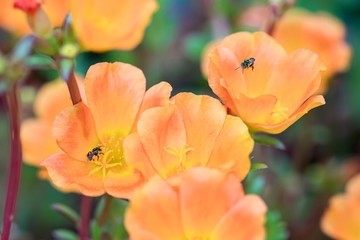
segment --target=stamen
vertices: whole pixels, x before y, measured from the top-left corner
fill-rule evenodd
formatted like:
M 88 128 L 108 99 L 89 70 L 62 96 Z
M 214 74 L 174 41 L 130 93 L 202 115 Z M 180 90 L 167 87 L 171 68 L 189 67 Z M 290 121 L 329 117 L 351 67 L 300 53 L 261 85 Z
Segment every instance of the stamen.
M 124 156 L 123 152 L 122 145 L 123 138 L 113 135 L 105 138 L 103 143 L 97 147 L 102 149 L 96 154 L 92 154 L 94 155 L 93 159 L 89 163 L 93 164 L 95 168 L 89 173 L 89 176 L 99 172 L 102 176 L 103 181 L 104 181 L 109 170 L 109 169 L 120 166 L 121 167 L 126 167 L 124 160 Z M 95 147 L 91 152 L 91 153 L 95 153 L 94 152 Z
M 278 101 L 272 112 L 269 122 L 271 124 L 275 124 L 283 121 L 288 119 L 288 115 L 284 112 L 286 112 L 288 111 L 288 107 L 282 107 L 280 106 L 280 102 Z
M 172 146 L 164 147 L 164 150 L 169 153 L 177 157 L 178 157 L 179 161 L 180 168 L 176 171 L 180 171 L 184 170 L 186 157 L 186 154 L 190 151 L 194 150 L 195 149 L 191 147 L 187 147 L 187 144 L 183 144 L 179 149 L 174 146 Z

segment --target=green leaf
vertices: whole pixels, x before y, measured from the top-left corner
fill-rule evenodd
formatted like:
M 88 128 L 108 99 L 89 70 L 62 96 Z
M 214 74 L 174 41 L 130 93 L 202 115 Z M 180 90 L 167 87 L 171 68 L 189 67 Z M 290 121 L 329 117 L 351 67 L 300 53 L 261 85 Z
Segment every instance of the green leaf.
M 256 133 L 253 137 L 254 141 L 259 144 L 268 145 L 277 148 L 281 150 L 285 150 L 286 148 L 284 144 L 279 140 L 273 137 L 266 135 L 256 135 Z
M 260 195 L 264 188 L 265 184 L 265 180 L 264 176 L 254 176 L 254 174 L 250 173 L 246 181 L 246 186 L 245 188 L 246 194 L 255 194 Z
M 286 229 L 286 224 L 283 220 L 282 222 L 280 214 L 278 211 L 270 210 L 266 215 L 266 222 L 265 226 L 267 234 L 266 235 L 266 240 L 283 240 L 288 239 L 289 234 Z
M 39 55 L 33 55 L 26 58 L 25 63 L 28 66 L 32 68 L 54 68 L 56 67 L 55 62 L 53 59 L 47 56 L 38 54 Z
M 254 163 L 252 164 L 251 165 L 251 169 L 249 170 L 253 170 L 266 169 L 268 168 L 268 165 L 264 163 Z
M 96 220 L 92 220 L 90 224 L 91 234 L 93 240 L 99 240 L 101 236 L 102 232 L 102 230 L 100 226 L 98 225 Z
M 74 210 L 67 206 L 63 204 L 59 203 L 54 203 L 56 204 L 52 204 L 51 207 L 54 211 L 58 212 L 58 213 L 66 218 L 71 222 L 75 224 L 77 224 L 78 223 L 80 218 L 79 216 Z
M 57 240 L 78 240 L 78 236 L 73 232 L 65 229 L 60 229 L 53 231 L 53 237 Z
M 12 54 L 14 60 L 17 61 L 21 61 L 23 60 L 31 54 L 35 41 L 35 37 L 31 35 L 27 35 L 19 41 L 14 50 Z

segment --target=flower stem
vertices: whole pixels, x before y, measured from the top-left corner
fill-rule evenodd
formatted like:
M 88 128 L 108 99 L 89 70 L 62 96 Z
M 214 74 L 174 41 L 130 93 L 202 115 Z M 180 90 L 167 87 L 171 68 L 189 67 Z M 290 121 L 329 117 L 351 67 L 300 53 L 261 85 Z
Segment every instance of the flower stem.
M 106 221 L 110 211 L 112 202 L 113 201 L 113 197 L 107 194 L 105 200 L 105 204 L 102 212 L 97 221 L 97 222 L 100 227 L 104 225 Z
M 10 168 L 8 182 L 3 220 L 1 238 L 1 240 L 8 240 L 9 238 L 12 222 L 14 218 L 14 214 L 19 186 L 21 172 L 22 156 L 22 152 L 20 138 L 19 134 L 20 130 L 19 114 L 18 110 L 19 108 L 18 104 L 17 87 L 15 83 L 9 90 L 7 94 L 7 101 L 10 121 L 11 137 Z
M 78 84 L 76 80 L 74 72 L 72 72 L 69 79 L 67 83 L 68 89 L 70 93 L 71 98 L 73 105 L 74 105 L 82 101 L 79 89 Z
M 78 232 L 79 230 L 79 236 L 80 240 L 84 240 L 87 239 L 88 235 L 88 228 L 90 215 L 91 201 L 91 197 L 90 197 L 83 195 L 81 201 L 81 217 Z

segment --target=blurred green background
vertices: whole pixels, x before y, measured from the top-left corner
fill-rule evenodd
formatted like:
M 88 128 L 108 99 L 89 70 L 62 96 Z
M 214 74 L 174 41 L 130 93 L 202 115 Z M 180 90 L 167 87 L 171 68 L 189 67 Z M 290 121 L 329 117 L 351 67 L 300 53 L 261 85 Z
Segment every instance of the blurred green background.
M 331 195 L 343 191 L 345 182 L 357 172 L 360 172 L 360 58 L 360 4 L 359 0 L 300 0 L 297 5 L 312 11 L 327 11 L 335 15 L 343 21 L 347 28 L 347 40 L 353 48 L 353 58 L 350 68 L 346 73 L 335 76 L 325 97 L 327 104 L 315 109 L 277 137 L 285 143 L 287 149 L 283 151 L 264 146 L 256 146 L 253 154 L 255 161 L 269 164 L 269 169 L 253 171 L 245 182 L 246 192 L 260 194 L 269 206 L 269 224 L 274 221 L 267 239 L 321 239 L 329 239 L 320 232 L 319 221 Z M 203 48 L 208 42 L 226 34 L 246 29 L 238 24 L 237 17 L 248 7 L 255 3 L 267 3 L 267 1 L 233 0 L 158 0 L 160 7 L 146 33 L 142 44 L 131 52 L 113 51 L 101 54 L 89 53 L 81 53 L 77 59 L 76 71 L 84 75 L 91 64 L 104 61 L 112 62 L 119 61 L 130 63 L 142 69 L 147 79 L 148 88 L 161 81 L 167 81 L 174 87 L 173 94 L 184 91 L 214 96 L 200 70 L 200 56 Z M 76 231 L 72 225 L 57 213 L 50 209 L 51 204 L 58 202 L 71 206 L 78 212 L 80 203 L 80 196 L 76 194 L 65 194 L 58 192 L 47 182 L 37 179 L 37 168 L 23 164 L 23 169 L 14 227 L 14 239 L 52 239 L 52 231 L 59 228 L 65 228 Z M 9 151 L 9 124 L 4 105 L 0 108 L 0 216 L 2 216 L 5 197 Z M 55 70 L 32 72 L 26 79 L 22 90 L 23 108 L 23 118 L 33 117 L 32 106 L 36 90 L 44 83 L 59 77 Z M 16 39 L 4 31 L 0 31 L 0 48 L 4 51 L 15 43 Z

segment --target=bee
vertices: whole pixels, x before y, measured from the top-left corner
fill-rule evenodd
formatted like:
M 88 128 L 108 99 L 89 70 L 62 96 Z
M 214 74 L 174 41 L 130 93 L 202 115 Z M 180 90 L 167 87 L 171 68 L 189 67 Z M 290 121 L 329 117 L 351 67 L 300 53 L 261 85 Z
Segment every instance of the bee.
M 254 65 L 255 59 L 253 58 L 248 58 L 250 59 L 246 59 L 240 64 L 242 65 L 235 69 L 235 70 L 239 69 L 241 66 L 242 70 L 242 74 L 244 71 L 244 69 L 249 68 L 251 67 L 253 71 L 254 69 Z
M 87 153 L 87 161 L 89 161 L 93 160 L 93 157 L 96 156 L 98 161 L 99 159 L 99 155 L 104 153 L 100 152 L 102 151 L 101 147 L 96 147 L 94 148 L 90 151 Z

